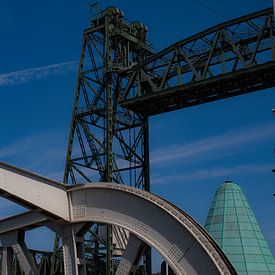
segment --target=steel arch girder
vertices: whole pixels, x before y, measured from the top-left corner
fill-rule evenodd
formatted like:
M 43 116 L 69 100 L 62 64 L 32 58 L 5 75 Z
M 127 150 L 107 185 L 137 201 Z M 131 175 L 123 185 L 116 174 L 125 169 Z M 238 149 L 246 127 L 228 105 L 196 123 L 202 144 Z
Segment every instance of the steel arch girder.
M 71 208 L 71 222 L 82 222 L 91 221 L 111 224 L 123 227 L 158 251 L 166 260 L 177 274 L 236 274 L 234 269 L 226 257 L 220 249 L 205 230 L 201 227 L 188 215 L 170 203 L 148 192 L 128 186 L 106 183 L 88 184 L 76 187 L 68 191 Z
M 170 265 L 177 274 L 236 274 L 235 270 L 221 250 L 206 231 L 187 214 L 167 201 L 151 193 L 130 186 L 107 183 L 103 183 L 67 186 L 0 162 L 0 195 L 32 209 L 36 209 L 51 216 L 55 221 L 64 223 L 95 222 L 112 224 L 125 228 L 158 251 Z M 11 230 L 16 230 L 13 226 Z

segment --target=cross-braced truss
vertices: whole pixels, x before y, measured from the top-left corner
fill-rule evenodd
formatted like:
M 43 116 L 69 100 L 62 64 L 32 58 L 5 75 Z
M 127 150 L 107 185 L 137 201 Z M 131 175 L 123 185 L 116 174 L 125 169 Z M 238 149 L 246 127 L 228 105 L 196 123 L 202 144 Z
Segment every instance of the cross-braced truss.
M 109 8 L 103 12 L 93 15 L 90 27 L 84 31 L 74 107 L 64 177 L 64 182 L 68 184 L 83 182 L 111 182 L 128 185 L 150 191 L 149 170 L 148 117 L 157 114 L 251 92 L 275 86 L 275 50 L 274 39 L 275 29 L 272 9 L 267 9 L 224 23 L 183 40 L 156 54 L 153 53 L 147 41 L 147 28 L 139 22 L 130 23 L 125 20 L 122 12 L 115 8 Z M 99 223 L 91 223 L 86 244 L 87 271 L 92 274 L 99 272 L 111 275 L 119 264 L 119 260 L 127 244 L 127 232 L 118 227 L 103 226 Z M 58 248 L 59 240 L 57 237 L 55 245 L 56 249 L 51 260 L 51 275 L 62 271 L 61 261 L 63 254 Z M 49 263 L 49 257 L 35 252 L 36 265 L 47 270 Z M 150 254 L 148 250 L 144 261 L 146 270 L 150 274 Z
M 275 29 L 272 9 L 268 9 L 229 21 L 185 39 L 150 57 L 142 63 L 137 65 L 128 71 L 129 80 L 123 88 L 123 92 L 120 100 L 123 106 L 142 114 L 152 115 L 173 110 L 196 105 L 264 89 L 275 86 L 275 43 L 274 39 Z

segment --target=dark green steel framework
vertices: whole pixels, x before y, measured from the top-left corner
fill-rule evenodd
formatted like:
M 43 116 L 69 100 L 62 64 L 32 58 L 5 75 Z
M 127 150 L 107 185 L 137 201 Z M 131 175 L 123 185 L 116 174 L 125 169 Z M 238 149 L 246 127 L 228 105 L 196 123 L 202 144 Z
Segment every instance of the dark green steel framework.
M 110 181 L 120 184 L 128 184 L 150 191 L 149 167 L 148 117 L 157 114 L 269 88 L 275 86 L 275 29 L 272 9 L 267 9 L 236 19 L 224 23 L 183 40 L 154 55 L 146 39 L 147 28 L 139 22 L 130 23 L 125 20 L 121 11 L 115 8 L 109 8 L 103 12 L 93 15 L 90 27 L 84 31 L 74 107 L 65 169 L 64 182 L 70 184 L 79 182 Z M 112 275 L 119 260 L 119 247 L 114 246 L 113 232 L 118 229 L 96 224 L 92 224 L 89 233 L 87 247 L 88 274 L 99 272 Z M 62 254 L 57 248 L 51 260 L 51 274 L 61 274 Z M 147 251 L 144 261 L 146 272 L 150 274 L 150 251 Z M 56 249 L 59 244 L 56 238 Z M 105 230 L 108 234 L 101 234 Z M 47 270 L 44 274 L 49 274 Z
M 152 115 L 218 100 L 264 89 L 275 86 L 275 50 L 273 9 L 266 9 L 261 11 L 223 23 L 183 40 L 173 45 L 149 58 L 144 62 L 133 67 L 129 72 L 131 76 L 124 87 L 120 101 L 123 106 L 142 114 Z
M 130 185 L 149 190 L 148 116 L 250 92 L 274 86 L 275 72 L 274 26 L 272 9 L 269 9 L 224 23 L 177 43 L 159 53 L 154 55 L 146 39 L 147 30 L 141 23 L 128 23 L 124 18 L 122 12 L 115 8 L 110 8 L 93 17 L 90 28 L 84 32 L 80 65 L 67 158 L 64 182 L 73 183 L 84 181 L 107 181 Z M 98 243 L 94 237 L 91 241 L 90 250 L 96 259 L 106 252 L 107 274 L 112 274 L 114 270 L 113 262 L 114 254 L 112 228 L 108 225 L 105 245 Z M 151 272 L 149 253 L 146 260 L 146 272 Z M 98 224 L 92 228 L 92 237 L 98 234 Z
M 29 250 L 34 259 L 35 262 L 38 268 L 39 273 L 42 275 L 48 275 L 50 271 L 51 265 L 52 252 L 48 252 L 35 250 Z M 20 268 L 20 266 L 17 257 L 14 257 L 13 260 L 13 273 L 17 275 L 22 274 L 24 274 L 23 273 Z M 63 273 L 62 266 L 63 265 L 59 265 L 60 267 L 59 272 L 62 273 Z M 0 255 L 2 261 L 2 246 L 0 249 Z M 62 258 L 60 258 L 60 263 L 62 262 Z M 0 272 L 1 274 L 1 270 Z
M 114 182 L 120 184 L 127 184 L 150 191 L 149 174 L 148 119 L 146 115 L 142 115 L 124 108 L 118 104 L 118 99 L 121 95 L 122 87 L 128 76 L 124 72 L 130 68 L 135 63 L 140 63 L 153 54 L 146 40 L 147 28 L 139 22 L 130 23 L 125 20 L 122 12 L 114 7 L 93 15 L 90 27 L 84 31 L 73 114 L 68 147 L 64 179 L 64 183 L 73 184 L 80 182 Z M 114 274 L 115 270 L 114 260 L 121 254 L 115 252 L 121 248 L 114 247 L 112 230 L 118 230 L 109 226 L 94 224 L 91 228 L 87 250 L 93 270 L 88 265 L 87 269 L 96 274 Z M 144 264 L 147 274 L 151 273 L 150 252 L 149 248 L 144 258 Z M 102 236 L 99 234 L 105 230 L 107 234 Z M 103 265 L 106 261 L 106 271 Z

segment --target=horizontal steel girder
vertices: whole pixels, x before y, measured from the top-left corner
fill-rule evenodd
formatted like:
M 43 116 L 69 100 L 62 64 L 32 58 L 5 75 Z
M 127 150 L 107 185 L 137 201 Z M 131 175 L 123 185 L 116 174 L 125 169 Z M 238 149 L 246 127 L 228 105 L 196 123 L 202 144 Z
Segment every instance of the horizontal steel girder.
M 104 183 L 67 186 L 1 163 L 0 168 L 0 190 L 4 195 L 8 193 L 8 198 L 30 207 L 39 209 L 55 218 L 57 222 L 78 223 L 94 222 L 111 224 L 122 227 L 158 251 L 165 259 L 177 274 L 236 274 L 230 263 L 221 250 L 204 229 L 187 214 L 162 198 L 145 191 L 124 185 Z M 42 190 L 44 195 L 39 194 Z
M 123 74 L 126 80 L 120 99 L 120 105 L 141 114 L 152 115 L 218 100 L 265 89 L 275 86 L 274 76 L 275 60 L 275 30 L 273 9 L 266 9 L 261 11 L 220 24 L 174 44 L 134 66 Z
M 245 94 L 270 88 L 275 86 L 275 60 L 261 65 L 255 66 L 248 69 L 243 69 L 233 73 L 230 73 L 184 85 L 177 85 L 157 92 L 145 94 L 143 96 L 127 100 L 123 103 L 126 108 L 133 110 L 138 113 L 145 113 L 149 116 L 184 108 L 202 104 Z
M 20 229 L 22 228 L 27 229 L 31 229 L 39 225 L 44 222 L 49 218 L 37 211 L 30 211 L 28 212 L 27 212 L 10 217 L 0 220 L 0 234 L 3 234 L 11 231 Z

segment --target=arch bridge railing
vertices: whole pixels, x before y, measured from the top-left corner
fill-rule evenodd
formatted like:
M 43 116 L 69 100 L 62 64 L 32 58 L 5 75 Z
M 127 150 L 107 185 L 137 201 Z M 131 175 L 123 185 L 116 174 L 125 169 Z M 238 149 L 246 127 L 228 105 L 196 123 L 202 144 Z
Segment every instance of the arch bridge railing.
M 121 73 L 124 78 L 123 83 L 123 90 L 121 94 L 120 101 L 123 106 L 134 111 L 151 115 L 186 107 L 267 88 L 274 86 L 275 51 L 274 40 L 275 29 L 272 9 L 267 9 L 226 22 L 192 36 L 179 42 L 148 58 L 145 62 L 135 65 L 130 69 Z

